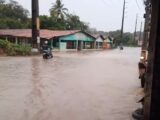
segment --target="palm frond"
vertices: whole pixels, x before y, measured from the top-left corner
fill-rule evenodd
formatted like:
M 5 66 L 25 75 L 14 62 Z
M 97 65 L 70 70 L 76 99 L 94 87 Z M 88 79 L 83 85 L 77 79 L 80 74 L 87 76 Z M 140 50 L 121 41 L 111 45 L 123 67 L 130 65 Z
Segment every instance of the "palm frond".
M 52 14 L 56 16 L 58 18 L 64 19 L 66 17 L 68 9 L 66 8 L 64 8 L 64 3 L 63 5 L 61 0 L 56 0 L 56 3 L 52 5 L 52 9 L 51 7 L 50 12 L 51 16 Z

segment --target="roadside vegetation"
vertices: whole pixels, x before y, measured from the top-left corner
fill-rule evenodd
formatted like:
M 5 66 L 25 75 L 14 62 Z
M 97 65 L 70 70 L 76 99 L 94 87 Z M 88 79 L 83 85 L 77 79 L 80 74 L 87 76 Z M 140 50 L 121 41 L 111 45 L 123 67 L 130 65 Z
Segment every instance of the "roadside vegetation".
M 27 45 L 23 45 L 15 44 L 5 40 L 0 40 L 0 48 L 1 54 L 5 54 L 9 56 L 18 56 L 18 55 L 22 56 L 26 56 L 31 55 L 31 46 Z
M 129 32 L 126 32 L 124 33 L 122 39 L 121 36 L 121 31 L 119 30 L 115 31 L 112 31 L 108 32 L 109 35 L 113 37 L 116 45 L 119 45 L 121 43 L 125 46 L 135 47 L 138 46 L 137 43 L 137 41 L 134 41 L 134 34 Z M 138 31 L 137 34 L 138 36 Z

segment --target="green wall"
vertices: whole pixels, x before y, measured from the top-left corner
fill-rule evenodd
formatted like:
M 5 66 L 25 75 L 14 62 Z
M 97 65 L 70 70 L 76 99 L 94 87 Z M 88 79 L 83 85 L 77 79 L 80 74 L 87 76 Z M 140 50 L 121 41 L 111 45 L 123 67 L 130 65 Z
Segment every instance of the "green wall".
M 84 32 L 81 32 L 77 33 L 65 36 L 60 37 L 59 40 L 68 41 L 74 41 L 81 40 L 82 41 L 91 42 L 95 41 L 95 38 L 92 37 L 87 34 L 83 33 Z

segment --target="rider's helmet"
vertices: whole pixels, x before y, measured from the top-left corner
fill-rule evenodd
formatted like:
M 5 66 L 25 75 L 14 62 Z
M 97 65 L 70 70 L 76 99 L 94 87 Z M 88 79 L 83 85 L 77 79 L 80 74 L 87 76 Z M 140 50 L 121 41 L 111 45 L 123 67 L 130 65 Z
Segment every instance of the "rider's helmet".
M 48 41 L 43 42 L 46 44 L 48 44 Z

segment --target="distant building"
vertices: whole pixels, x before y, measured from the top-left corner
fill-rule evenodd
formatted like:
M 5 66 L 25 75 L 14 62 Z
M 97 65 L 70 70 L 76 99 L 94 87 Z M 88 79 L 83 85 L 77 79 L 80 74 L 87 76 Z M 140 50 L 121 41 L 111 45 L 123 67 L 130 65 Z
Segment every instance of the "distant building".
M 103 49 L 109 49 L 113 47 L 114 44 L 113 41 L 115 39 L 109 36 L 104 40 L 103 47 Z
M 58 48 L 62 51 L 65 51 L 66 49 L 69 50 L 75 50 L 90 49 L 94 49 L 94 43 L 96 39 L 94 39 L 96 38 L 85 32 L 79 31 L 68 35 L 59 36 L 53 40 L 53 46 Z
M 94 35 L 95 39 L 96 37 L 95 45 L 95 49 L 103 49 L 103 45 L 105 38 L 101 35 Z

